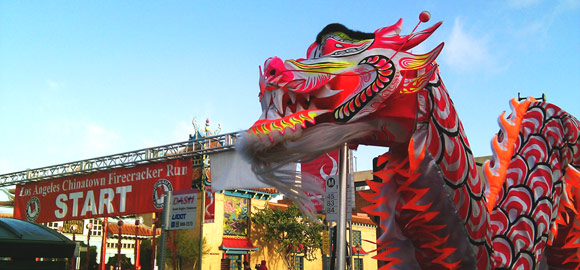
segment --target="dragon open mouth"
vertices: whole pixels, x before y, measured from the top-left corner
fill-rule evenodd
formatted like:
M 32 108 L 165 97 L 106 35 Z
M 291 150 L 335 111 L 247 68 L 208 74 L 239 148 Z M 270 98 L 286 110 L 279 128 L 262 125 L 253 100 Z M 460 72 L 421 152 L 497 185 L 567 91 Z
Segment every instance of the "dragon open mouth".
M 288 85 L 293 85 L 301 89 L 303 81 L 298 80 L 282 85 L 274 83 L 269 83 L 266 88 L 261 97 L 263 112 L 259 119 L 252 126 L 248 131 L 263 138 L 267 138 L 273 144 L 283 138 L 287 139 L 300 134 L 301 129 L 305 129 L 318 123 L 316 119 L 325 118 L 330 118 L 334 109 L 332 106 L 328 107 L 327 104 L 332 104 L 341 98 L 342 90 L 333 90 L 328 86 L 332 84 L 325 84 L 318 89 L 302 91 L 294 89 L 288 89 Z

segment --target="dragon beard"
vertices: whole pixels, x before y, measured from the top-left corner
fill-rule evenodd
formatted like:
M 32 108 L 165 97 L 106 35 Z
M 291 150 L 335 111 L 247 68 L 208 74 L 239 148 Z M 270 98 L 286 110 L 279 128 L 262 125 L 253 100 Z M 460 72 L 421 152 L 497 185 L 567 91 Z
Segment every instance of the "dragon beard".
M 308 162 L 325 153 L 335 150 L 344 143 L 362 138 L 369 135 L 374 128 L 369 122 L 355 122 L 346 124 L 324 123 L 303 129 L 299 128 L 289 136 L 279 136 L 279 141 L 264 149 L 264 138 L 251 133 L 246 133 L 237 145 L 237 150 L 252 166 L 252 170 L 260 182 L 273 187 L 294 201 L 304 214 L 311 218 L 316 216 L 313 200 L 317 200 L 312 194 L 323 194 L 323 187 L 314 176 L 306 173 L 298 174 L 295 169 L 288 169 L 288 165 L 297 162 Z M 281 137 L 290 139 L 280 141 Z

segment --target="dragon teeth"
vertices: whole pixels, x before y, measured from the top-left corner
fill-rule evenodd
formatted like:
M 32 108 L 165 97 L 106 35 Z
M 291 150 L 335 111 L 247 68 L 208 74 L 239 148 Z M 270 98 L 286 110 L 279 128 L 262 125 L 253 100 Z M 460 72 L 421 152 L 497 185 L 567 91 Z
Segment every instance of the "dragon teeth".
M 270 106 L 271 100 L 271 91 L 265 91 L 262 97 L 261 102 L 262 111 L 266 111 L 269 106 Z
M 297 96 L 296 94 L 292 92 L 288 92 L 289 97 L 293 105 L 294 104 L 296 103 L 296 96 Z
M 273 97 L 273 101 L 274 105 L 278 111 L 279 112 L 284 113 L 283 100 L 284 93 L 279 90 L 277 91 L 273 91 L 272 93 Z

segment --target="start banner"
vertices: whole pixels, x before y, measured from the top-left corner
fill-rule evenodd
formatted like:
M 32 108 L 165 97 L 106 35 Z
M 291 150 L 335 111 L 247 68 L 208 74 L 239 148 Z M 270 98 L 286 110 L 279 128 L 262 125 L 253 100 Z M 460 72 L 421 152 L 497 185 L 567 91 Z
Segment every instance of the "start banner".
M 166 191 L 186 189 L 191 189 L 192 181 L 192 158 L 187 158 L 135 166 L 130 168 L 119 168 L 90 174 L 69 176 L 56 179 L 18 185 L 16 189 L 14 212 L 15 218 L 37 222 L 44 222 L 64 220 L 69 220 L 148 213 L 161 211 L 163 207 L 163 196 Z

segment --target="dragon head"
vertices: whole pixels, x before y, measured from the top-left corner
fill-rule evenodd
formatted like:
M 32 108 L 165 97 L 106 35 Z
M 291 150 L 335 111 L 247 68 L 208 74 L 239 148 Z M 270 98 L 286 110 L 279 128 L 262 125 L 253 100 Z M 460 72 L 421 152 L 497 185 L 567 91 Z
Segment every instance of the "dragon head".
M 255 172 L 259 175 L 272 168 L 279 168 L 276 164 L 309 159 L 334 149 L 345 142 L 379 145 L 406 141 L 413 129 L 416 116 L 416 92 L 425 86 L 437 69 L 434 61 L 442 49 L 443 43 L 427 54 L 415 55 L 408 51 L 426 39 L 440 26 L 440 22 L 429 28 L 413 34 L 401 36 L 402 18 L 395 25 L 378 29 L 373 33 L 365 33 L 351 30 L 340 24 L 330 24 L 321 31 L 307 50 L 307 58 L 283 61 L 276 57 L 268 58 L 260 70 L 260 91 L 259 96 L 262 108 L 262 115 L 249 130 L 238 147 L 239 151 L 253 163 Z

